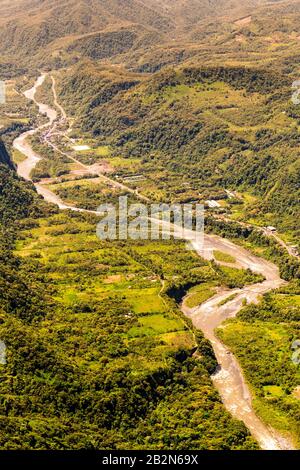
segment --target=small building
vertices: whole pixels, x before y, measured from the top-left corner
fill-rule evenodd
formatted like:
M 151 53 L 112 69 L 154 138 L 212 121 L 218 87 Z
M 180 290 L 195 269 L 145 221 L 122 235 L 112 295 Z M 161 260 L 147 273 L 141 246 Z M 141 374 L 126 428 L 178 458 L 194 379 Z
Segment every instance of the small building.
M 219 208 L 221 207 L 220 203 L 216 202 L 218 201 L 212 200 L 206 200 L 205 202 L 209 207 L 210 208 Z
M 267 229 L 269 231 L 273 233 L 278 231 L 277 230 L 276 228 L 272 226 L 268 226 Z

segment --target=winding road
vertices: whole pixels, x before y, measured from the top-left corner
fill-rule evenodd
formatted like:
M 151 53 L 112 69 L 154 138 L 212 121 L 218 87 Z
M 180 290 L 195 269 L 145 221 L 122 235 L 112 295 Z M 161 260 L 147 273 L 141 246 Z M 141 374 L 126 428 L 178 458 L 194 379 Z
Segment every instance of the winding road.
M 230 351 L 216 336 L 215 331 L 226 319 L 234 317 L 241 308 L 245 298 L 249 302 L 257 302 L 261 295 L 284 284 L 275 265 L 265 260 L 255 256 L 243 248 L 226 239 L 212 235 L 204 234 L 204 244 L 194 240 L 194 234 L 185 233 L 185 238 L 201 256 L 208 260 L 213 259 L 213 250 L 219 250 L 233 256 L 241 268 L 248 268 L 257 273 L 265 275 L 265 282 L 237 289 L 220 292 L 212 298 L 198 307 L 190 310 L 183 301 L 182 310 L 192 320 L 195 327 L 201 329 L 207 339 L 211 342 L 219 364 L 218 369 L 212 377 L 214 383 L 220 394 L 224 404 L 234 417 L 244 422 L 247 427 L 258 442 L 261 448 L 265 450 L 293 450 L 293 445 L 289 438 L 282 435 L 262 422 L 253 409 L 251 394 L 238 361 Z M 57 101 L 54 77 L 52 81 L 52 87 L 54 98 L 54 103 L 60 113 L 46 105 L 36 101 L 35 94 L 38 87 L 43 84 L 46 75 L 42 74 L 31 89 L 24 93 L 27 98 L 35 102 L 40 112 L 48 117 L 48 123 L 20 135 L 13 143 L 14 148 L 21 152 L 27 158 L 18 165 L 18 174 L 26 180 L 30 180 L 30 173 L 41 157 L 35 153 L 28 141 L 29 137 L 45 129 L 44 142 L 54 149 L 77 163 L 82 164 L 51 142 L 51 137 L 57 128 L 58 118 L 61 122 L 66 120 L 66 114 Z M 65 204 L 59 197 L 40 183 L 36 183 L 35 186 L 37 190 L 47 201 L 58 205 L 60 209 L 68 209 L 80 212 L 96 213 Z M 110 184 L 134 192 L 131 188 L 119 183 L 104 175 L 99 175 Z M 232 300 L 221 306 L 220 303 L 232 294 L 236 294 Z M 134 193 L 142 199 L 141 195 Z

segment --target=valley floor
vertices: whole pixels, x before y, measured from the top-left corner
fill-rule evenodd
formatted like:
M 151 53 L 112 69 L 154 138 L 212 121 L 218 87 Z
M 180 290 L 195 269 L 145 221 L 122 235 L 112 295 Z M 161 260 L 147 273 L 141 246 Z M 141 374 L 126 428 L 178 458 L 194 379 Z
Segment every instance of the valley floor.
M 218 252 L 237 261 L 237 267 L 251 270 L 266 277 L 266 281 L 252 286 L 221 293 L 214 296 L 199 307 L 189 309 L 184 303 L 183 312 L 190 317 L 196 327 L 202 330 L 213 346 L 219 365 L 219 370 L 213 377 L 213 382 L 221 394 L 224 404 L 234 417 L 243 421 L 251 431 L 263 449 L 289 449 L 293 446 L 286 437 L 280 436 L 276 431 L 265 425 L 257 416 L 252 406 L 251 393 L 245 381 L 239 364 L 233 355 L 222 343 L 215 334 L 215 330 L 225 319 L 234 317 L 244 304 L 246 298 L 247 303 L 257 302 L 260 295 L 278 287 L 284 284 L 279 275 L 278 269 L 271 263 L 252 255 L 244 249 L 219 237 L 211 235 L 205 235 L 204 247 L 194 247 L 204 259 L 214 259 L 214 253 Z M 29 144 L 28 139 L 32 132 L 20 136 L 14 143 L 15 148 L 27 157 L 18 167 L 18 173 L 27 180 L 39 157 Z M 45 143 L 76 163 L 83 166 L 86 171 L 90 170 L 89 166 L 83 165 L 68 153 L 61 150 L 51 142 L 52 134 L 59 132 L 57 128 L 58 118 L 52 108 L 37 103 L 49 117 L 49 123 L 39 128 L 35 132 L 45 129 L 43 136 Z M 94 210 L 85 209 L 66 203 L 50 189 L 39 183 L 35 185 L 39 193 L 48 201 L 56 204 L 62 209 L 69 209 L 82 214 L 96 214 Z M 100 172 L 96 172 L 97 176 L 105 183 L 116 189 L 125 190 L 138 198 L 141 197 L 138 193 L 104 175 Z M 22 248 L 23 255 L 31 256 L 39 245 L 39 237 L 37 241 L 26 247 Z M 145 328 L 148 323 L 154 327 L 160 323 L 157 310 L 152 316 L 142 322 Z M 115 287 L 123 276 L 119 274 L 114 274 L 106 278 L 112 280 L 107 284 Z M 137 302 L 136 296 L 146 299 L 141 291 L 132 290 L 130 294 L 130 302 Z M 73 288 L 69 298 L 72 302 L 79 296 Z M 149 313 L 149 306 L 143 301 L 140 307 Z M 224 305 L 219 305 L 231 295 L 235 297 Z M 58 107 L 63 119 L 67 119 L 63 109 Z M 41 77 L 35 86 L 37 88 L 45 77 Z M 29 97 L 34 98 L 34 92 L 28 92 Z M 176 342 L 177 348 L 180 336 L 178 332 Z M 57 107 L 57 97 L 55 93 L 55 103 Z M 55 81 L 52 88 L 55 92 Z M 157 283 L 160 279 L 152 279 Z M 149 305 L 153 305 L 153 298 Z

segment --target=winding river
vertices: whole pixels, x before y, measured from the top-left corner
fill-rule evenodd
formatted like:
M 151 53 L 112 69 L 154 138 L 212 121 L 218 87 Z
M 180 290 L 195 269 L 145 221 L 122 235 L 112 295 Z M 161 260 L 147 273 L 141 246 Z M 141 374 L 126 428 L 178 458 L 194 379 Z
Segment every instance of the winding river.
M 263 274 L 266 280 L 262 283 L 224 292 L 220 292 L 212 298 L 198 307 L 190 310 L 183 301 L 182 310 L 192 320 L 194 325 L 201 330 L 212 345 L 219 364 L 218 369 L 212 379 L 221 396 L 224 405 L 235 418 L 243 421 L 263 450 L 293 450 L 293 445 L 289 438 L 285 437 L 264 423 L 256 414 L 253 408 L 251 394 L 238 361 L 230 351 L 218 338 L 215 333 L 215 329 L 223 323 L 226 319 L 235 317 L 242 306 L 245 298 L 249 302 L 257 302 L 260 295 L 280 286 L 285 283 L 280 277 L 278 268 L 273 264 L 261 258 L 255 256 L 243 248 L 227 240 L 217 236 L 205 234 L 203 244 L 192 242 L 196 251 L 206 259 L 213 259 L 213 250 L 219 250 L 229 254 L 237 260 L 237 265 L 243 268 L 248 268 L 257 273 Z M 23 162 L 18 165 L 18 174 L 26 180 L 31 180 L 30 174 L 41 157 L 35 153 L 28 141 L 29 137 L 45 129 L 49 133 L 56 124 L 59 114 L 55 109 L 36 101 L 35 96 L 38 87 L 43 84 L 47 74 L 42 74 L 31 89 L 24 93 L 27 98 L 35 102 L 40 113 L 48 117 L 47 123 L 22 134 L 13 143 L 14 148 L 23 154 L 25 158 Z M 57 204 L 60 209 L 69 209 L 82 212 L 95 212 L 85 210 L 65 204 L 59 197 L 41 184 L 35 184 L 37 191 L 49 202 Z M 65 114 L 63 108 L 58 104 L 53 80 L 54 102 L 65 120 Z M 232 294 L 235 294 L 235 298 L 220 307 L 221 302 Z M 186 240 L 191 242 L 191 238 L 186 234 Z M 115 182 L 106 177 L 113 185 Z

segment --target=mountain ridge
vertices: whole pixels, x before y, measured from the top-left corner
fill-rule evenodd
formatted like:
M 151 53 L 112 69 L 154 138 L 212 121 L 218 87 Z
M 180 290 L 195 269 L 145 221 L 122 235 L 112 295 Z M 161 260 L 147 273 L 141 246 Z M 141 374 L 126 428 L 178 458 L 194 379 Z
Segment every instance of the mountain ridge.
M 154 0 L 147 2 L 143 0 L 65 0 L 58 5 L 55 0 L 16 0 L 13 7 L 9 1 L 1 0 L 0 5 L 1 16 L 0 23 L 0 50 L 4 55 L 18 57 L 22 61 L 22 56 L 37 57 L 37 62 L 41 63 L 44 51 L 53 58 L 53 64 L 59 66 L 66 61 L 64 46 L 60 41 L 60 47 L 55 47 L 55 42 L 61 40 L 72 41 L 72 36 L 78 36 L 102 31 L 112 27 L 115 32 L 125 28 L 130 32 L 138 26 L 140 32 L 138 36 L 142 38 L 150 29 L 154 34 L 150 42 L 143 47 L 170 43 L 178 38 L 182 41 L 189 40 L 191 30 L 203 21 L 219 18 L 227 14 L 237 19 L 240 15 L 246 15 L 252 8 L 266 4 L 265 0 L 253 0 L 241 8 L 239 0 L 217 0 L 213 1 L 203 0 L 165 0 L 161 2 Z M 69 57 L 71 63 L 75 57 Z

